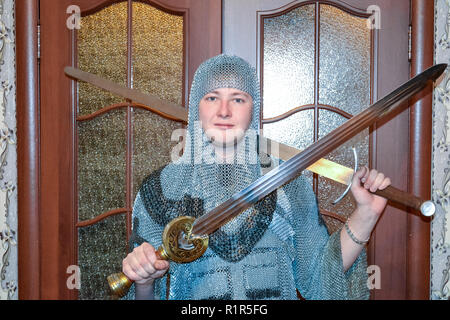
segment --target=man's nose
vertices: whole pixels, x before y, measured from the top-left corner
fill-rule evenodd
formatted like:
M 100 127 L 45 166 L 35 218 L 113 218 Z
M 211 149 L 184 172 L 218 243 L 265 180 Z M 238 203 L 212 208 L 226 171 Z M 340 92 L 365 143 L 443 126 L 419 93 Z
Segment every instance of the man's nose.
M 227 118 L 231 117 L 231 109 L 228 101 L 226 100 L 221 100 L 220 105 L 218 111 L 218 116 L 223 118 Z

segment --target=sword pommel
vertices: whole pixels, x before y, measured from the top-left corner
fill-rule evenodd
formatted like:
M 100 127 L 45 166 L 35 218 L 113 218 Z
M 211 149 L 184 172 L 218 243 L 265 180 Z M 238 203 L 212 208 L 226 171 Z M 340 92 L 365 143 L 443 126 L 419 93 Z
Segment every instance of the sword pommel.
M 430 200 L 428 201 L 423 202 L 420 208 L 420 211 L 424 216 L 429 217 L 433 215 L 434 215 L 436 208 L 435 204 L 431 201 Z

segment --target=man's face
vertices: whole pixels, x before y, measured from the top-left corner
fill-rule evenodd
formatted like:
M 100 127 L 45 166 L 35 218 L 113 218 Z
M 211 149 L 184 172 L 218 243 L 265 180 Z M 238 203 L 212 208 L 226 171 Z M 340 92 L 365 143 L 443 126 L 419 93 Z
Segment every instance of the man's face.
M 203 129 L 208 137 L 212 140 L 214 145 L 222 147 L 232 146 L 236 141 L 240 141 L 244 135 L 251 122 L 253 101 L 250 95 L 240 90 L 231 88 L 219 88 L 205 95 L 201 100 L 199 106 L 199 116 Z

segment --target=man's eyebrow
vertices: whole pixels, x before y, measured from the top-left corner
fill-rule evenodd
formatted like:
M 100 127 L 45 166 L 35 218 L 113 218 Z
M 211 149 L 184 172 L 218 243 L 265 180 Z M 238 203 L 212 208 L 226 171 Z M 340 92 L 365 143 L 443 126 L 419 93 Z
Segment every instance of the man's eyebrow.
M 242 95 L 248 97 L 250 97 L 250 95 L 244 92 L 234 92 L 230 95 L 235 96 Z
M 233 92 L 232 91 L 231 96 L 237 96 L 242 95 L 247 97 L 251 97 L 250 95 L 245 92 Z M 220 92 L 216 90 L 214 90 L 209 92 L 205 95 L 209 94 L 213 94 L 220 95 Z

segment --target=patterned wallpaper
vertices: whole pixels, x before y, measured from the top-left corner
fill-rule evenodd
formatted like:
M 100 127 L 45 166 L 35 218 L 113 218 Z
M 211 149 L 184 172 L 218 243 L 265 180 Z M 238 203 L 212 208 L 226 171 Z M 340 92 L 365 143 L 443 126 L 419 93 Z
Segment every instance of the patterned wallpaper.
M 17 207 L 17 164 L 16 160 L 17 156 L 16 149 L 16 121 L 15 76 L 15 48 L 14 33 L 15 29 L 14 8 L 14 0 L 0 0 L 0 285 L 0 300 L 11 299 L 17 299 Z
M 15 35 L 14 0 L 0 0 L 0 300 L 18 299 L 17 258 L 17 173 L 16 132 L 15 42 Z M 438 204 L 436 213 L 432 223 L 431 256 L 431 299 L 450 299 L 450 72 L 447 72 L 435 89 L 433 112 L 433 169 L 432 173 L 433 199 Z M 450 63 L 450 0 L 435 0 L 435 63 Z
M 449 279 L 450 267 L 450 72 L 447 70 L 441 81 L 437 83 L 434 95 L 433 118 L 433 164 L 432 175 L 433 199 L 437 204 L 437 211 L 432 222 L 431 257 L 431 299 L 441 299 L 450 300 L 450 283 Z M 435 0 L 435 63 L 450 63 L 450 0 Z

